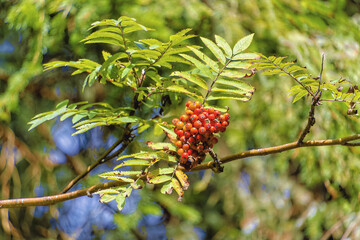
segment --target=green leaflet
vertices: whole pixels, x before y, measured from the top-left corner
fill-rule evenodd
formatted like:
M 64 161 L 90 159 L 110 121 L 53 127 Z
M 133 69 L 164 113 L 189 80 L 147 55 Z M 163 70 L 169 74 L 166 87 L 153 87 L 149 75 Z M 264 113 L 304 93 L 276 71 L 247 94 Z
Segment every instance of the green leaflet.
M 232 50 L 229 44 L 227 43 L 225 39 L 220 36 L 216 35 L 215 36 L 215 41 L 218 46 L 222 48 L 225 53 L 226 57 L 229 59 L 231 58 L 232 54 Z
M 220 63 L 224 65 L 226 61 L 226 59 L 224 53 L 222 51 L 215 43 L 208 39 L 203 37 L 200 37 L 203 42 L 209 49 L 214 55 L 218 60 Z
M 301 99 L 303 97 L 308 94 L 308 91 L 307 91 L 303 89 L 298 93 L 297 94 L 294 99 L 292 103 L 294 103 Z
M 207 66 L 202 63 L 198 60 L 188 55 L 184 54 L 180 54 L 180 56 L 184 58 L 194 64 L 196 68 L 202 72 L 205 76 L 211 79 L 212 77 L 213 79 L 213 74 Z
M 168 175 L 161 175 L 157 176 L 148 180 L 148 183 L 153 184 L 157 184 L 169 181 L 173 178 L 172 177 Z
M 234 79 L 228 78 L 219 78 L 216 83 L 225 85 L 235 87 L 239 89 L 241 89 L 248 92 L 254 92 L 255 90 L 255 88 L 249 84 L 241 80 Z
M 233 49 L 233 54 L 236 55 L 245 50 L 249 47 L 252 41 L 254 34 L 250 34 L 239 40 L 235 45 Z
M 110 172 L 106 172 L 99 175 L 101 177 L 105 178 L 109 176 L 137 176 L 142 174 L 142 171 L 112 171 Z
M 112 175 L 107 176 L 105 175 L 98 175 L 101 177 L 106 179 L 119 181 L 121 182 L 130 183 L 134 182 L 134 180 L 130 178 L 120 176 Z
M 149 160 L 142 160 L 136 159 L 138 160 L 129 160 L 125 161 L 122 163 L 118 165 L 114 168 L 114 170 L 120 168 L 120 167 L 129 166 L 147 166 L 151 165 L 151 161 Z
M 211 59 L 205 54 L 196 49 L 189 46 L 188 48 L 197 55 L 199 59 L 200 59 L 208 66 L 214 71 L 217 72 L 219 72 L 219 68 L 216 62 Z
M 177 76 L 187 80 L 188 81 L 193 83 L 202 88 L 206 90 L 208 89 L 207 86 L 206 82 L 201 78 L 200 77 L 190 73 L 191 72 L 185 72 L 175 71 L 169 76 Z
M 246 102 L 250 100 L 252 95 L 251 93 L 248 93 L 244 95 L 235 93 L 227 92 L 223 91 L 225 92 L 217 92 L 211 93 L 211 95 L 206 99 L 209 101 L 213 100 L 228 99 L 233 100 L 237 100 L 241 101 Z
M 228 68 L 243 69 L 249 69 L 252 65 L 252 64 L 248 62 L 238 61 L 232 61 L 225 67 Z
M 161 189 L 160 192 L 163 194 L 171 194 L 173 189 L 173 183 L 171 182 L 164 184 Z
M 120 212 L 123 208 L 125 204 L 125 194 L 118 194 L 115 199 L 116 199 L 118 209 Z
M 171 143 L 161 143 L 163 142 L 158 143 L 154 143 L 150 141 L 148 141 L 147 144 L 147 146 L 154 150 L 170 150 L 175 151 L 178 149 Z
M 238 60 L 251 60 L 258 59 L 261 57 L 258 54 L 254 53 L 242 53 L 238 54 L 231 59 L 235 61 Z
M 117 198 L 115 197 L 118 195 L 114 195 L 106 194 L 102 196 L 101 197 L 99 201 L 103 203 L 107 203 Z
M 190 97 L 196 97 L 198 99 L 202 99 L 204 98 L 200 95 L 196 94 L 196 92 L 191 92 L 187 89 L 184 87 L 180 85 L 173 85 L 166 87 L 164 90 L 166 91 L 185 94 L 192 96 Z
M 157 123 L 158 126 L 164 130 L 162 131 L 164 131 L 168 134 L 175 138 L 176 138 L 177 135 L 176 134 L 173 130 L 173 129 L 168 126 L 163 124 Z
M 188 29 L 184 29 L 174 35 L 171 35 L 170 37 L 170 41 L 173 46 L 177 45 L 182 42 L 188 39 L 195 37 L 195 35 L 186 35 L 186 34 L 193 29 L 190 28 L 186 28 Z
M 156 152 L 138 152 L 140 153 L 135 153 L 133 154 L 120 156 L 117 160 L 120 160 L 128 158 L 133 158 L 147 160 L 151 160 L 157 158 L 157 156 Z
M 63 103 L 61 108 L 57 109 L 56 111 L 52 111 L 38 115 L 33 118 L 34 119 L 27 124 L 29 124 L 31 125 L 28 131 L 30 131 L 41 124 L 49 120 L 51 120 L 62 114 L 67 111 L 66 105 Z
M 65 107 L 68 105 L 69 101 L 68 99 L 65 100 L 57 104 L 55 108 L 57 109 Z
M 233 94 L 237 94 L 243 96 L 249 96 L 249 91 L 245 91 L 241 89 L 229 88 L 224 87 L 222 88 L 218 87 L 214 87 L 212 90 L 212 93 L 219 92 L 229 93 Z M 211 97 L 211 94 L 210 95 Z

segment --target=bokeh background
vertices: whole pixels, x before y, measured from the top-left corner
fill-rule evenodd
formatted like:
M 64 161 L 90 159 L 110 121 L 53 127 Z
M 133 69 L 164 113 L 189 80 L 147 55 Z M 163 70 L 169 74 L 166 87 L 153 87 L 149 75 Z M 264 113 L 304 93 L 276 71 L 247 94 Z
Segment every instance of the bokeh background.
M 117 139 L 117 130 L 110 128 L 96 128 L 84 134 L 70 136 L 74 132 L 71 121 L 53 120 L 29 132 L 27 123 L 36 114 L 53 109 L 58 102 L 69 98 L 71 102 L 84 101 L 105 101 L 115 105 L 127 98 L 125 93 L 107 86 L 96 84 L 82 92 L 81 86 L 85 76 L 71 76 L 71 69 L 63 68 L 56 71 L 42 72 L 42 64 L 54 60 L 76 60 L 84 58 L 100 61 L 102 46 L 79 43 L 88 33 L 87 29 L 92 22 L 107 18 L 117 18 L 123 15 L 136 18 L 138 22 L 155 29 L 151 36 L 166 41 L 170 35 L 188 27 L 193 29 L 192 33 L 212 39 L 216 33 L 233 44 L 247 34 L 256 33 L 250 49 L 267 55 L 286 56 L 304 66 L 315 76 L 319 74 L 321 63 L 321 54 L 325 54 L 324 79 L 333 81 L 342 77 L 356 83 L 360 81 L 359 55 L 360 29 L 360 0 L 304 0 L 300 1 L 284 0 L 117 0 L 51 0 L 0 0 L 0 195 L 1 199 L 50 195 L 60 192 L 67 182 L 80 173 Z M 360 238 L 359 193 L 360 160 L 358 148 L 338 147 L 323 147 L 314 149 L 299 149 L 275 155 L 245 159 L 226 164 L 224 173 L 214 175 L 210 170 L 190 174 L 191 186 L 180 204 L 174 196 L 164 196 L 150 186 L 131 195 L 122 211 L 118 211 L 115 204 L 100 204 L 97 197 L 84 197 L 47 207 L 33 207 L 0 211 L 0 239 L 261 239 L 338 239 L 342 237 Z M 267 77 L 258 75 L 249 81 L 257 88 L 253 99 L 248 103 L 224 101 L 220 104 L 231 106 L 231 123 L 216 148 L 219 155 L 224 156 L 249 149 L 278 145 L 294 141 L 306 123 L 310 99 L 303 99 L 293 105 L 287 91 L 294 84 L 287 77 Z M 359 133 L 358 118 L 346 116 L 347 107 L 337 103 L 328 103 L 318 107 L 316 114 L 317 123 L 308 136 L 313 139 L 335 138 Z M 102 181 L 96 174 L 112 169 L 115 163 L 111 162 L 98 168 L 73 189 L 79 189 Z M 126 153 L 139 151 L 147 140 L 162 140 L 165 136 L 155 136 L 150 130 L 141 134 Z M 178 115 L 182 108 L 172 106 L 163 113 L 168 117 Z M 201 44 L 198 38 L 192 43 Z

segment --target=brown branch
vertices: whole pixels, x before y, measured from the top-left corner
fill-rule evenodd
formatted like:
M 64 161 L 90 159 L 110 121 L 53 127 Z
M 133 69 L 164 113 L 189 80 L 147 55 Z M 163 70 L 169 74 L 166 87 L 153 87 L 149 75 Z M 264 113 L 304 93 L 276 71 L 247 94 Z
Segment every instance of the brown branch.
M 249 157 L 262 156 L 279 153 L 297 148 L 306 147 L 330 146 L 333 145 L 341 145 L 348 146 L 349 142 L 360 139 L 360 134 L 356 134 L 354 135 L 336 139 L 318 140 L 311 140 L 300 143 L 294 142 L 277 146 L 265 148 L 258 149 L 254 149 L 220 158 L 221 163 L 224 164 L 232 161 Z M 214 160 L 209 162 L 203 163 L 199 165 L 192 169 L 192 171 L 197 171 L 211 168 L 214 164 Z
M 27 198 L 0 200 L 0 208 L 13 208 L 33 206 L 46 206 L 51 205 L 68 200 L 76 198 L 87 195 L 89 196 L 93 193 L 97 191 L 125 185 L 129 184 L 128 182 L 113 181 L 105 183 L 96 185 L 91 187 L 82 189 L 67 193 L 63 193 L 56 195 L 41 197 Z
M 315 95 L 315 97 L 312 102 L 309 112 L 308 117 L 308 121 L 306 126 L 302 132 L 297 142 L 300 143 L 302 143 L 307 134 L 310 132 L 310 128 L 314 125 L 316 121 L 315 118 L 315 107 L 319 104 L 319 100 L 321 95 L 321 92 L 319 92 L 319 93 Z
M 319 79 L 319 83 L 318 88 L 315 94 L 316 95 L 313 95 L 311 107 L 310 106 L 308 121 L 306 126 L 299 138 L 298 141 L 298 143 L 302 143 L 307 134 L 310 132 L 310 128 L 314 125 L 316 121 L 315 118 L 315 107 L 321 104 L 320 101 L 320 100 L 322 93 L 320 89 L 321 89 L 321 84 L 323 72 L 324 64 L 324 60 L 325 56 L 323 53 L 322 57 L 321 70 L 320 69 Z
M 111 181 L 107 183 L 95 185 L 91 187 L 67 193 L 43 197 L 14 199 L 0 200 L 0 208 L 12 208 L 34 206 L 43 206 L 50 205 L 87 195 L 89 196 L 96 191 L 129 184 L 128 182 Z M 360 139 L 360 134 L 356 134 L 354 135 L 336 139 L 318 140 L 313 140 L 302 142 L 303 143 L 294 142 L 277 146 L 259 149 L 255 149 L 239 153 L 221 158 L 220 160 L 222 164 L 249 157 L 269 155 L 291 150 L 296 148 L 340 145 L 347 146 L 352 141 Z M 190 171 L 196 171 L 208 169 L 212 169 L 216 163 L 215 160 L 198 165 Z M 140 177 L 141 179 L 145 179 L 146 173 Z M 186 171 L 184 168 L 179 166 L 180 170 Z M 137 175 L 133 179 L 139 178 Z

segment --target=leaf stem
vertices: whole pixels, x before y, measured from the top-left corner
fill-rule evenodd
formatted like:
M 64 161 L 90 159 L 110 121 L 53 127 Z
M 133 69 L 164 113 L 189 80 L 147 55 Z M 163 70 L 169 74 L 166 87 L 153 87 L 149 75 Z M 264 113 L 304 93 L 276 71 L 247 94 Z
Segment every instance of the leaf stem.
M 272 61 L 266 57 L 264 58 L 274 66 L 280 70 L 285 73 L 289 76 L 305 89 L 313 98 L 315 98 L 315 94 L 310 90 L 302 83 L 295 77 L 289 72 L 285 69 L 276 64 Z
M 212 88 L 216 82 L 227 66 L 232 60 L 232 58 L 228 60 L 218 73 L 214 79 L 211 84 L 203 101 L 203 105 L 205 104 L 207 99 L 211 92 Z

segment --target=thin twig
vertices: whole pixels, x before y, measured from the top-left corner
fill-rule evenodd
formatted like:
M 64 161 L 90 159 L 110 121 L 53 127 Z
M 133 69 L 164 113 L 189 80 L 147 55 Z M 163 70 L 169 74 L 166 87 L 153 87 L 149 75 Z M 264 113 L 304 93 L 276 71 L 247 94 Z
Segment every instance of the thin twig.
M 65 193 L 68 191 L 78 182 L 94 169 L 98 166 L 104 163 L 118 155 L 122 153 L 126 148 L 130 142 L 131 141 L 126 141 L 129 136 L 129 135 L 124 133 L 123 137 L 118 139 L 115 143 L 100 156 L 94 163 L 87 167 L 87 169 L 81 174 L 77 176 L 67 184 L 67 185 L 61 192 L 61 193 Z M 122 143 L 123 144 L 121 148 L 113 154 L 109 156 L 108 156 L 115 148 L 121 144 Z
M 316 92 L 312 99 L 312 103 L 309 111 L 308 120 L 307 124 L 305 128 L 302 132 L 298 140 L 299 145 L 301 143 L 302 143 L 307 134 L 310 132 L 310 128 L 314 125 L 316 121 L 315 118 L 315 107 L 322 103 L 320 103 L 319 99 L 320 100 L 322 92 L 321 91 L 321 84 L 323 71 L 324 63 L 324 59 L 325 55 L 323 53 L 322 56 L 322 60 L 319 78 L 319 83 L 318 88 Z
M 285 69 L 276 64 L 272 61 L 266 58 L 270 63 L 280 70 L 285 73 L 289 76 L 305 89 L 313 98 L 315 97 L 314 93 L 310 90 L 301 82 L 294 76 L 289 72 Z
M 329 239 L 330 236 L 340 227 L 341 227 L 346 217 L 347 216 L 344 216 L 339 220 L 327 231 L 323 235 L 320 239 L 321 240 L 325 240 Z
M 356 215 L 356 219 L 355 217 L 354 221 L 351 222 L 343 235 L 340 240 L 344 240 L 349 238 L 348 237 L 351 233 L 357 226 L 358 224 L 359 226 L 359 215 Z
M 203 103 L 204 105 L 206 101 L 211 92 L 212 88 L 216 82 L 217 80 L 223 72 L 227 66 L 231 61 L 231 58 L 230 61 L 229 59 L 218 73 L 214 79 L 211 84 L 203 101 Z
M 320 91 L 320 95 L 316 95 L 312 102 L 309 112 L 308 117 L 308 121 L 306 126 L 302 132 L 297 142 L 300 144 L 301 144 L 306 136 L 310 131 L 310 129 L 315 123 L 316 122 L 315 117 L 315 107 L 318 105 L 321 93 Z

